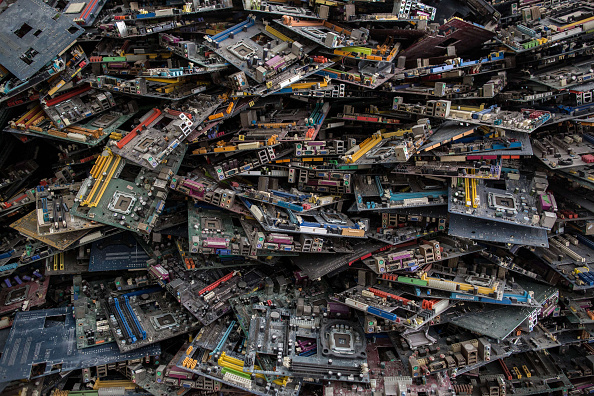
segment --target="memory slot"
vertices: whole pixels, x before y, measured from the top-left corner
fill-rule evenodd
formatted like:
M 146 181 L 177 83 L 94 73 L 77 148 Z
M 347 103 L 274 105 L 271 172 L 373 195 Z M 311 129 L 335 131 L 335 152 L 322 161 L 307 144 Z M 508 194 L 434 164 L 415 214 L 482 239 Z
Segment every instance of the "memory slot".
M 118 298 L 114 298 L 114 304 L 116 311 L 119 316 L 121 320 L 125 330 L 129 337 L 132 341 L 132 343 L 136 343 L 137 339 L 134 333 L 130 327 L 128 323 L 128 321 L 120 306 Z
M 33 116 L 26 122 L 25 122 L 24 126 L 27 127 L 31 126 L 36 121 L 40 121 L 36 123 L 38 123 L 43 119 L 45 119 L 45 112 L 42 110 L 41 110 Z
M 97 195 L 94 201 L 91 202 L 89 206 L 92 207 L 96 207 L 101 199 L 106 189 L 114 174 L 118 167 L 121 160 L 121 157 L 117 156 L 115 163 L 112 166 L 110 171 L 107 176 L 103 181 L 103 183 L 101 189 Z
M 133 310 L 129 302 L 129 300 L 127 296 L 124 297 L 125 306 L 133 320 L 133 322 L 135 325 L 139 333 L 143 340 L 147 339 L 146 338 L 146 332 L 143 328 Z
M 130 329 L 122 314 L 119 308 L 119 302 L 115 299 L 107 305 L 110 314 L 114 316 L 120 328 L 125 332 L 127 337 L 133 341 L 131 342 L 135 342 L 135 338 Z
M 298 374 L 308 374 L 313 376 L 316 375 L 323 375 L 329 371 L 340 372 L 344 375 L 358 375 L 361 373 L 361 369 L 357 367 L 347 367 L 331 365 L 325 365 L 306 363 L 302 363 L 291 361 L 291 371 Z
M 36 106 L 27 112 L 20 118 L 17 120 L 15 124 L 18 125 L 25 121 L 26 120 L 30 119 L 30 117 L 37 113 L 41 110 L 41 106 L 37 105 L 39 106 Z
M 90 173 L 93 178 L 97 179 L 101 173 L 105 162 L 108 160 L 108 156 L 100 156 L 96 162 L 95 163 Z
M 97 169 L 97 174 L 98 178 L 96 178 L 95 182 L 90 192 L 85 201 L 83 201 L 81 205 L 88 205 L 93 202 L 93 198 L 103 179 L 103 173 L 105 173 L 109 167 L 109 166 L 113 160 L 114 156 L 109 155 L 106 160 L 102 162 L 101 168 Z
M 125 319 L 127 324 L 129 324 L 129 327 L 133 334 L 135 338 L 134 342 L 138 341 L 141 336 L 134 323 L 133 317 L 127 309 L 125 303 L 123 305 L 119 303 L 119 299 L 118 301 L 118 307 L 120 308 L 121 312 Z

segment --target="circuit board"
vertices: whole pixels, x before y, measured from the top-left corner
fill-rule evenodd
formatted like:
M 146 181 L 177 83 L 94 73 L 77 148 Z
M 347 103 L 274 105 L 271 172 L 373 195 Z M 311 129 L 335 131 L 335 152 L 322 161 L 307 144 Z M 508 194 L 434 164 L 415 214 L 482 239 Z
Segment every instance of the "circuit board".
M 531 316 L 535 316 L 538 309 L 533 307 L 506 306 L 493 306 L 480 312 L 473 309 L 469 309 L 463 314 L 459 311 L 453 310 L 445 315 L 444 320 L 447 320 L 459 327 L 472 331 L 476 331 L 480 328 L 483 329 L 481 334 L 488 337 L 501 340 L 508 336 Z
M 89 265 L 85 260 L 87 259 L 84 254 L 84 249 L 71 249 L 64 252 L 60 252 L 55 254 L 51 257 L 46 258 L 45 271 L 46 275 L 77 274 L 88 271 Z
M 211 355 L 209 350 L 201 348 L 194 348 L 191 346 L 186 352 L 177 362 L 177 367 L 184 369 L 222 383 L 228 385 L 235 387 L 254 395 L 265 396 L 275 395 L 282 396 L 297 396 L 301 388 L 302 381 L 287 377 L 273 378 L 268 379 L 263 374 L 255 374 L 255 380 L 251 380 L 251 374 L 239 371 L 243 366 L 241 347 L 236 351 L 228 349 L 218 354 Z
M 484 166 L 476 166 L 479 162 L 467 160 L 467 156 L 462 156 L 462 158 L 458 157 L 453 157 L 457 161 L 444 161 L 430 162 L 423 160 L 423 157 L 413 159 L 413 163 L 401 164 L 397 164 L 393 171 L 394 173 L 420 175 L 427 175 L 445 177 L 472 178 L 489 179 L 496 180 L 500 178 L 501 172 L 501 160 L 496 159 L 488 160 Z
M 151 395 L 166 394 L 171 391 L 172 387 L 170 386 L 173 384 L 155 382 L 153 376 L 149 376 L 147 372 L 143 375 L 135 375 L 132 377 L 133 383 L 145 390 Z M 180 389 L 175 392 L 176 395 L 182 396 L 187 394 L 191 389 Z M 185 383 L 184 388 L 190 388 L 189 383 L 190 385 L 191 381 Z
M 57 128 L 61 130 L 85 119 L 103 112 L 117 106 L 121 101 L 116 102 L 113 96 L 110 92 L 102 92 L 91 89 L 89 85 L 84 85 L 74 91 L 46 100 L 43 104 L 43 108 L 45 113 Z
M 558 362 L 560 359 L 556 358 L 553 354 L 549 354 L 542 351 L 534 351 L 517 354 L 501 359 L 501 363 L 497 365 L 489 365 L 486 369 L 481 377 L 482 382 L 504 382 L 507 389 L 520 396 L 553 392 L 566 392 L 574 386 L 566 374 L 559 366 L 555 365 L 554 360 Z M 467 383 L 468 378 L 465 378 L 458 383 Z M 556 380 L 547 380 L 552 377 Z
M 461 139 L 474 134 L 476 129 L 475 125 L 461 125 L 451 122 L 444 122 L 432 135 L 420 149 L 419 151 L 423 152 L 433 150 Z
M 366 138 L 347 150 L 340 158 L 341 162 L 348 165 L 367 166 L 378 164 L 404 163 L 414 156 L 421 147 L 434 132 L 428 119 L 420 119 L 417 124 L 390 132 L 381 130 Z M 359 120 L 359 118 L 376 119 L 380 122 L 384 118 L 359 116 L 346 114 L 342 114 L 342 119 L 348 120 L 353 119 Z
M 248 270 L 244 275 L 237 271 L 228 272 L 224 269 L 213 270 L 203 273 L 182 271 L 179 264 L 176 269 L 169 267 L 169 281 L 166 288 L 190 313 L 204 325 L 210 324 L 231 310 L 228 299 L 258 287 L 260 280 L 258 272 Z
M 249 242 L 244 234 L 242 226 L 238 218 L 231 217 L 228 214 L 218 210 L 210 210 L 197 207 L 190 203 L 188 205 L 188 233 L 189 245 L 188 249 L 190 253 L 194 254 L 198 253 L 206 255 L 211 254 L 232 254 L 243 255 L 242 252 L 249 252 Z M 237 245 L 236 249 L 233 245 Z
M 50 235 L 54 235 L 90 229 L 100 227 L 101 224 L 94 223 L 82 218 L 73 216 L 70 210 L 74 203 L 75 193 L 81 186 L 77 184 L 73 185 L 68 185 L 52 186 L 41 191 L 36 191 L 36 205 L 37 231 L 40 236 Z
M 239 214 L 249 214 L 249 212 L 239 200 L 236 200 L 236 193 L 232 190 L 220 184 L 216 181 L 205 176 L 203 171 L 196 169 L 186 176 L 174 176 L 171 181 L 170 188 L 180 192 L 192 198 L 215 206 L 219 206 L 232 212 Z
M 0 217 L 0 395 L 13 396 L 540 396 L 583 396 L 594 393 L 594 0 L 478 0 L 458 1 L 392 0 L 190 0 L 186 1 L 0 0 L 0 113 Z
M 322 257 L 311 254 L 301 254 L 292 261 L 310 278 L 315 279 L 328 274 L 336 273 L 344 269 L 344 263 L 346 262 L 351 264 L 358 260 L 362 257 L 386 245 L 384 242 L 370 241 L 366 242 L 356 242 L 352 244 L 353 252 L 348 254 L 337 254 L 326 257 Z
M 356 223 L 345 215 L 332 209 L 327 209 L 311 210 L 305 213 L 295 213 L 288 209 L 282 208 L 268 204 L 256 204 L 244 199 L 244 201 L 251 213 L 265 230 L 271 232 L 281 232 L 300 233 L 333 237 L 366 238 L 365 230 L 359 222 Z
M 208 325 L 202 327 L 199 332 L 195 336 L 193 343 L 192 341 L 192 346 L 207 349 L 213 351 L 221 350 L 223 344 L 232 332 L 240 332 L 241 330 L 239 323 L 234 320 L 231 320 L 226 316 Z
M 178 106 L 172 106 L 166 109 L 153 108 L 140 119 L 141 123 L 118 141 L 111 141 L 110 145 L 114 153 L 131 162 L 143 167 L 156 168 L 164 160 L 169 160 L 171 155 L 175 159 L 175 154 L 181 151 L 182 158 L 186 148 L 178 148 L 191 132 L 199 126 L 216 108 L 220 102 L 217 98 L 208 96 L 199 96 L 183 104 L 186 111 L 175 110 Z
M 114 20 L 110 25 L 110 31 L 100 30 L 97 32 L 100 33 L 93 36 L 97 39 L 107 36 L 108 37 L 113 37 L 130 38 L 141 37 L 152 34 L 166 31 L 182 27 L 190 27 L 205 20 L 201 17 L 189 15 L 185 18 L 177 21 L 169 20 L 164 21 L 153 18 L 147 18 L 147 21 L 142 21 L 138 19 L 130 20 L 132 19 Z
M 265 25 L 253 16 L 249 16 L 246 20 L 216 35 L 207 37 L 206 44 L 224 59 L 241 70 L 245 75 L 242 80 L 246 80 L 246 75 L 264 86 L 258 90 L 260 94 L 274 92 L 299 79 L 304 78 L 318 70 L 332 65 L 333 63 L 324 58 L 320 63 L 314 63 L 310 65 L 302 66 L 298 61 L 315 48 L 315 45 L 308 44 L 302 44 L 278 31 L 269 24 Z M 269 71 L 254 61 L 245 62 L 249 59 L 265 59 L 269 53 L 271 59 L 266 60 Z M 257 87 L 242 87 L 245 92 L 252 93 L 257 92 Z M 289 53 L 283 56 L 283 52 L 289 48 L 289 42 L 291 45 Z M 241 85 L 247 86 L 247 80 Z M 266 47 L 271 42 L 271 48 Z
M 403 365 L 397 358 L 390 343 L 388 338 L 380 338 L 374 344 L 368 343 L 366 350 L 370 373 L 370 385 L 364 384 L 355 385 L 343 382 L 333 382 L 324 387 L 324 394 L 328 396 L 373 396 L 378 392 L 388 395 L 391 394 L 389 379 L 401 376 L 404 371 Z
M 293 188 L 286 188 L 278 187 L 278 184 L 268 185 L 277 180 L 264 177 L 259 178 L 258 185 L 247 184 L 241 183 L 234 187 L 234 191 L 240 196 L 244 198 L 256 201 L 269 203 L 281 207 L 286 207 L 297 212 L 307 211 L 313 209 L 319 209 L 325 206 L 329 206 L 343 200 L 343 196 L 329 195 L 320 195 L 311 193 L 306 193 Z M 267 187 L 262 189 L 260 187 Z
M 176 246 L 179 254 L 181 257 L 186 269 L 195 271 L 196 270 L 221 269 L 256 265 L 259 262 L 245 256 L 225 255 L 218 256 L 212 255 L 206 257 L 200 254 L 194 254 L 188 251 L 187 252 L 188 241 L 184 238 L 179 238 L 176 242 Z
M 524 227 L 528 227 L 550 229 L 556 219 L 554 212 L 556 208 L 556 203 L 552 194 L 546 193 L 538 186 L 542 179 L 535 178 L 531 181 L 521 178 L 515 180 L 508 176 L 505 180 L 505 189 L 491 187 L 483 180 L 456 179 L 450 193 L 452 198 L 448 202 L 448 212 L 455 214 L 469 216 L 474 218 L 506 223 Z M 550 223 L 544 212 L 548 212 L 551 217 Z
M 457 258 L 484 250 L 484 247 L 468 243 L 466 240 L 438 236 L 434 239 L 430 240 L 422 240 L 417 243 L 403 244 L 399 246 L 394 246 L 380 252 L 374 253 L 371 257 L 362 260 L 371 270 L 378 274 L 395 272 L 416 271 L 428 264 L 449 260 L 453 260 L 450 262 L 457 262 Z
M 121 353 L 114 343 L 78 350 L 76 346 L 75 333 L 75 322 L 72 307 L 64 307 L 28 312 L 19 312 L 14 321 L 7 344 L 8 348 L 1 357 L 0 379 L 6 382 L 21 379 L 33 378 L 40 376 L 121 361 L 159 355 L 161 351 L 160 344 L 154 344 L 131 352 Z
M 421 148 L 422 154 L 427 156 L 434 155 L 442 157 L 445 156 L 454 156 L 466 154 L 489 154 L 491 151 L 499 156 L 515 155 L 513 156 L 529 156 L 533 155 L 533 150 L 529 135 L 515 131 L 504 131 L 493 128 L 488 128 L 485 132 L 481 129 L 469 126 L 451 125 L 451 122 L 445 122 L 432 137 L 438 135 L 434 140 L 430 140 Z
M 108 320 L 103 303 L 100 299 L 100 289 L 104 289 L 102 284 L 92 283 L 82 280 L 82 276 L 78 275 L 73 277 L 73 295 L 72 293 L 74 315 L 76 322 L 76 345 L 77 349 L 92 347 L 97 345 L 110 343 L 115 341 L 109 327 Z
M 441 205 L 445 205 L 448 201 L 448 193 L 445 181 L 412 176 L 396 175 L 370 176 L 359 175 L 353 178 L 353 186 L 355 195 L 357 200 L 355 210 L 362 211 L 384 209 L 397 209 L 405 207 L 411 207 Z
M 109 297 L 102 301 L 109 319 L 109 326 L 119 348 L 123 352 L 134 350 L 150 344 L 198 329 L 200 323 L 184 310 L 180 310 L 170 301 L 174 300 L 164 291 L 159 288 L 157 290 L 151 289 L 132 292 L 114 297 Z
M 434 327 L 425 332 L 410 333 L 405 336 L 406 342 L 395 346 L 396 350 L 409 378 L 418 377 L 422 374 L 438 374 L 433 378 L 437 380 L 441 377 L 446 386 L 450 386 L 449 373 L 453 378 L 459 373 L 467 371 L 469 367 L 476 369 L 484 366 L 498 359 L 507 357 L 512 353 L 517 353 L 521 349 L 507 341 L 497 344 L 491 340 L 483 337 L 477 338 L 475 334 L 452 326 L 443 325 Z M 426 385 L 419 382 L 407 384 L 411 387 Z M 454 328 L 457 332 L 455 339 L 449 338 Z
M 276 282 L 269 280 L 263 289 L 249 294 L 229 299 L 231 305 L 236 316 L 238 322 L 246 336 L 249 334 L 250 321 L 257 312 L 256 307 L 267 305 L 281 309 L 293 309 L 294 302 L 297 301 L 296 312 L 299 315 L 308 315 L 312 314 L 319 315 L 328 310 L 329 294 L 330 294 L 329 287 L 325 282 L 321 281 L 309 282 L 308 277 L 296 272 L 296 282 L 297 288 L 291 289 L 291 285 L 285 278 L 281 277 L 277 278 Z M 344 309 L 338 312 L 344 313 Z
M 146 262 L 150 259 L 144 247 L 134 236 L 127 232 L 124 232 L 106 239 L 95 242 L 91 245 L 91 248 L 88 271 L 90 272 L 124 270 L 138 270 L 147 268 Z
M 358 87 L 369 87 L 373 89 L 377 89 L 385 83 L 392 79 L 395 70 L 393 62 L 379 61 L 381 62 L 362 60 L 357 67 L 345 67 L 345 70 L 340 69 L 326 69 L 318 74 L 325 75 L 336 81 L 336 83 L 344 83 Z M 340 84 L 336 86 L 340 91 Z M 359 70 L 363 72 L 359 74 Z
M 48 88 L 52 95 L 61 88 L 75 84 L 72 80 L 76 80 L 89 61 L 80 45 L 73 45 L 67 48 L 50 62 L 46 64 L 33 76 L 23 82 L 16 77 L 11 78 L 5 81 L 5 87 L 9 85 L 9 89 L 2 92 L 0 102 L 4 102 L 9 106 L 25 104 L 35 100 L 40 91 L 45 93 Z M 52 77 L 50 82 L 48 79 Z
M 65 233 L 60 233 L 55 235 L 51 234 L 44 236 L 40 236 L 37 231 L 37 212 L 31 212 L 15 222 L 11 224 L 11 227 L 23 234 L 27 236 L 38 240 L 59 250 L 64 250 L 74 244 L 79 240 L 93 230 L 91 228 L 84 230 L 76 231 Z
M 91 145 L 97 144 L 102 141 L 119 128 L 137 113 L 138 109 L 136 102 L 132 101 L 127 103 L 127 107 L 122 111 L 109 111 L 98 116 L 85 123 L 76 124 L 82 128 L 93 130 L 97 129 L 101 131 L 102 135 L 95 141 L 88 139 L 88 143 Z
M 255 381 L 250 380 L 253 374 L 243 372 L 244 362 L 244 352 L 246 341 L 236 321 L 223 320 L 205 327 L 206 331 L 198 333 L 188 348 L 180 356 L 176 355 L 177 359 L 173 361 L 179 369 L 186 370 L 226 384 L 233 384 L 248 391 L 252 394 L 265 395 L 271 394 L 296 396 L 299 392 L 301 381 L 296 381 L 288 377 L 265 376 L 261 374 L 255 374 Z M 274 362 L 269 359 L 260 359 L 260 365 L 270 370 L 274 369 Z M 210 334 L 209 330 L 213 330 L 214 334 Z
M 365 335 L 357 323 L 351 321 L 335 319 L 309 318 L 299 318 L 292 315 L 289 311 L 263 306 L 256 308 L 263 315 L 251 320 L 246 353 L 244 371 L 260 372 L 253 367 L 256 357 L 256 353 L 277 355 L 277 366 L 275 371 L 261 373 L 289 375 L 297 373 L 313 381 L 335 379 L 339 378 L 343 381 L 353 382 L 369 382 L 369 377 L 365 350 L 366 346 Z M 338 370 L 336 374 L 332 370 Z
M 421 273 L 420 278 L 413 278 L 406 276 L 399 276 L 387 274 L 382 275 L 381 279 L 388 283 L 395 282 L 402 284 L 407 284 L 416 289 L 432 289 L 426 293 L 414 291 L 417 296 L 443 298 L 455 300 L 476 301 L 486 301 L 497 304 L 531 306 L 541 304 L 535 299 L 533 290 L 524 288 L 517 282 L 512 282 L 503 275 L 498 266 L 488 263 L 482 263 L 476 267 L 476 271 L 460 272 L 441 263 L 433 263 L 430 268 Z
M 132 230 L 147 234 L 151 232 L 163 208 L 168 192 L 167 186 L 171 177 L 177 173 L 185 151 L 185 145 L 175 151 L 166 161 L 154 170 L 140 169 L 136 166 L 130 165 L 119 156 L 106 151 L 99 157 L 88 178 L 84 180 L 80 190 L 76 195 L 77 201 L 71 210 L 78 216 L 120 228 Z
M 249 325 L 248 342 L 245 355 L 246 371 L 252 372 L 256 363 L 257 355 L 268 355 L 285 356 L 289 353 L 288 349 L 289 345 L 287 340 L 288 328 L 291 324 L 289 320 L 291 316 L 290 311 L 282 308 L 276 308 L 273 310 L 268 310 L 262 306 L 258 306 L 254 308 L 255 315 L 253 315 Z M 311 320 L 310 326 L 314 327 L 319 326 L 319 318 Z
M 164 370 L 165 377 L 162 382 L 167 385 L 178 385 L 187 388 L 197 389 L 209 391 L 217 391 L 221 390 L 221 383 L 213 380 L 179 368 L 176 365 L 182 355 L 185 355 L 190 343 L 186 342 L 173 357 Z M 161 383 L 160 378 L 158 378 L 159 374 L 157 374 L 157 384 Z M 162 366 L 156 368 L 157 373 Z M 150 388 L 154 383 L 152 384 L 148 384 Z
M 504 70 L 491 77 L 485 76 L 460 83 L 451 83 L 437 82 L 434 86 L 418 84 L 413 84 L 403 87 L 393 86 L 390 92 L 395 92 L 399 94 L 405 94 L 423 96 L 429 98 L 466 99 L 485 99 L 492 98 L 499 94 L 507 85 L 507 76 Z
M 556 271 L 571 284 L 572 290 L 584 290 L 594 287 L 594 279 L 590 279 L 590 269 L 594 262 L 592 258 L 594 255 L 592 241 L 587 237 L 580 234 L 573 235 L 569 234 L 564 234 L 549 237 L 549 248 L 538 247 L 534 250 L 534 254 Z
M 454 105 L 449 100 L 431 101 L 427 101 L 427 105 L 422 105 L 403 103 L 403 97 L 394 97 L 393 110 L 396 112 L 414 114 L 454 121 L 462 121 L 484 126 L 493 127 L 500 127 L 519 132 L 530 133 L 537 129 L 552 118 L 551 112 L 531 109 L 522 109 L 522 111 L 504 111 L 496 105 L 488 108 L 484 108 L 479 107 L 474 110 L 460 109 L 464 106 Z M 525 118 L 524 115 L 531 113 L 529 117 Z
M 60 131 L 53 123 L 43 116 L 43 110 L 40 106 L 32 113 L 28 112 L 22 117 L 10 122 L 5 131 L 25 135 L 46 137 L 69 142 L 82 143 L 91 146 L 95 146 L 100 144 L 120 127 L 135 115 L 138 110 L 135 102 L 131 101 L 124 106 L 123 104 L 120 109 L 113 110 L 100 114 L 88 121 L 71 125 Z M 28 120 L 35 123 L 27 126 Z M 41 118 L 34 119 L 36 115 L 41 116 Z
M 327 48 L 356 47 L 354 46 L 363 45 L 367 42 L 369 31 L 363 28 L 354 29 L 350 31 L 342 28 L 326 21 L 309 21 L 306 23 L 299 23 L 301 22 L 290 17 L 281 19 L 274 20 L 277 24 L 314 42 Z M 335 31 L 342 31 L 343 35 L 336 34 Z
M 169 212 L 167 206 L 160 216 L 153 230 L 154 232 L 165 235 L 175 235 L 183 238 L 187 238 L 187 215 L 184 210 L 186 206 L 183 204 L 173 212 Z
M 265 231 L 256 220 L 252 220 L 242 219 L 241 222 L 251 245 L 251 255 L 297 256 L 299 252 L 309 253 L 310 252 L 326 254 L 343 253 L 349 253 L 353 251 L 350 240 L 346 238 L 324 238 L 312 235 L 302 234 L 297 237 L 290 234 Z
M 274 14 L 279 15 L 288 15 L 296 17 L 301 17 L 313 19 L 318 19 L 317 14 L 306 8 L 289 5 L 285 5 L 284 3 L 275 1 L 262 1 L 242 0 L 244 10 L 255 12 L 262 12 L 268 15 Z
M 524 227 L 520 229 L 515 225 L 489 220 L 480 219 L 468 216 L 460 215 L 451 215 L 449 225 L 449 235 L 483 241 L 499 242 L 524 245 L 545 247 L 549 247 L 546 229 L 530 227 Z
M 37 276 L 33 275 L 29 277 L 29 280 L 21 281 L 13 285 L 7 277 L 3 285 L 7 286 L 0 291 L 0 315 L 17 310 L 22 311 L 26 311 L 30 308 L 44 304 L 46 301 L 46 295 L 48 290 L 50 278 L 49 276 L 44 277 L 37 271 Z
M 307 109 L 282 109 L 273 113 L 273 117 L 269 117 L 266 122 L 255 122 L 251 125 L 247 125 L 238 131 L 231 141 L 238 144 L 250 142 L 258 142 L 268 143 L 272 137 L 273 141 L 282 142 L 287 141 L 292 142 L 314 140 L 316 137 L 330 109 L 330 103 L 319 102 Z
M 163 47 L 181 56 L 186 58 L 191 62 L 214 69 L 225 69 L 228 63 L 217 55 L 213 53 L 208 53 L 207 47 L 199 44 L 192 40 L 184 40 L 183 38 L 167 33 L 163 33 L 159 35 L 159 44 Z
M 137 15 L 132 18 L 138 20 L 152 19 L 164 16 L 170 16 L 177 15 L 182 12 L 188 15 L 212 11 L 221 11 L 227 8 L 231 8 L 232 6 L 228 0 L 215 0 L 211 2 L 201 2 L 193 3 L 187 8 L 180 8 L 168 7 L 161 5 L 151 5 L 146 7 L 146 13 Z M 113 20 L 119 20 L 116 15 L 113 15 Z
M 593 302 L 591 297 L 582 296 L 571 293 L 564 293 L 561 300 L 564 308 L 568 309 L 571 316 L 568 317 L 569 322 L 573 323 L 577 323 L 585 325 L 594 323 L 594 319 L 592 319 L 592 314 Z
M 84 33 L 84 29 L 73 22 L 68 16 L 58 13 L 50 6 L 39 0 L 26 0 L 11 8 L 8 12 L 4 12 L 1 17 L 2 25 L 1 33 L 3 42 L 9 43 L 0 50 L 3 66 L 10 70 L 18 79 L 25 80 L 31 77 L 47 63 L 51 61 L 56 55 L 74 43 L 79 36 Z
M 227 179 L 235 175 L 250 175 L 256 169 L 273 161 L 278 157 L 282 157 L 290 153 L 292 149 L 285 145 L 282 145 L 274 147 L 267 147 L 258 151 L 248 151 L 239 158 L 231 158 L 219 161 L 215 167 L 206 166 L 208 173 L 215 176 L 220 181 Z
M 86 27 L 92 26 L 92 25 L 96 18 L 100 13 L 103 7 L 106 3 L 106 1 L 99 1 L 95 2 L 83 3 L 77 0 L 71 0 L 63 7 L 63 13 L 71 17 L 75 17 L 73 19 L 76 23 Z
M 247 347 L 242 358 L 245 362 L 244 372 L 259 372 L 269 375 L 285 374 L 287 359 L 297 358 L 296 369 L 304 368 L 300 360 L 308 358 L 311 364 L 327 362 L 330 357 L 337 368 L 342 363 L 349 367 L 356 366 L 360 356 L 354 355 L 342 358 L 335 355 L 327 356 L 325 343 L 318 338 L 325 337 L 324 329 L 334 328 L 333 323 L 342 322 L 340 329 L 350 329 L 354 332 L 361 331 L 357 323 L 346 320 L 350 317 L 348 308 L 329 300 L 329 285 L 322 281 L 311 281 L 301 273 L 296 272 L 293 276 L 294 282 L 288 277 L 281 275 L 273 279 L 268 279 L 262 290 L 238 297 L 230 300 L 239 325 L 248 338 Z M 214 323 L 211 328 L 204 331 L 204 337 L 211 342 L 200 343 L 206 347 L 214 345 L 218 336 L 211 336 L 211 332 L 219 334 L 234 332 L 234 322 L 226 321 Z M 309 370 L 304 377 L 317 381 L 321 376 L 325 378 L 327 373 L 322 369 L 320 373 L 313 374 Z M 361 381 L 358 375 L 349 380 Z M 327 321 L 331 324 L 328 326 L 320 326 Z M 355 339 L 349 346 L 355 348 Z
M 96 88 L 103 91 L 139 97 L 159 99 L 167 99 L 177 101 L 190 98 L 197 93 L 205 91 L 205 87 L 199 85 L 206 85 L 208 82 L 195 75 L 183 75 L 176 78 L 177 81 L 171 81 L 166 78 L 157 80 L 144 77 L 140 77 L 130 80 L 120 78 L 107 75 L 101 75 L 90 81 L 92 87 Z
M 25 180 L 30 176 L 38 169 L 39 166 L 34 160 L 30 159 L 28 160 L 19 162 L 11 165 L 2 170 L 2 178 L 0 181 L 0 188 L 4 188 L 12 184 L 17 182 L 21 182 Z
M 335 295 L 331 297 L 333 301 L 336 301 L 347 306 L 393 323 L 389 323 L 383 328 L 392 329 L 412 329 L 416 330 L 429 323 L 439 323 L 439 315 L 456 305 L 446 300 L 440 300 L 438 296 L 430 303 L 425 303 L 416 296 L 405 295 L 401 290 L 395 290 L 380 286 L 367 288 L 361 286 L 357 286 Z
M 407 224 L 398 228 L 382 228 L 369 232 L 369 237 L 377 241 L 387 244 L 396 245 L 405 244 L 423 237 L 429 238 L 435 235 L 436 233 L 445 229 L 445 219 L 436 219 L 439 221 L 432 221 L 428 222 L 419 217 L 420 221 L 410 222 L 412 225 Z
M 563 133 L 557 133 L 553 134 L 540 134 L 539 138 L 534 140 L 534 146 L 535 156 L 539 158 L 548 168 L 553 169 L 572 168 L 570 167 L 581 166 L 589 164 L 594 152 L 594 136 L 588 133 L 583 134 Z

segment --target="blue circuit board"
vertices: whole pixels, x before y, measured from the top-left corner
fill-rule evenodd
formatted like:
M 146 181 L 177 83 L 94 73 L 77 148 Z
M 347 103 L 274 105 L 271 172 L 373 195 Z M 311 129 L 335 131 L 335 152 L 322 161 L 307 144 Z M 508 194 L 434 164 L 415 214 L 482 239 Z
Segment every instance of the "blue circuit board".
M 146 262 L 150 258 L 140 243 L 129 233 L 125 232 L 100 241 L 92 243 L 89 266 L 89 272 L 107 271 L 147 269 Z
M 19 79 L 25 80 L 31 77 L 40 69 L 55 58 L 57 53 L 61 52 L 72 44 L 77 37 L 84 33 L 84 29 L 73 22 L 72 17 L 58 13 L 51 7 L 39 0 L 27 0 L 19 2 L 1 15 L 0 36 L 4 44 L 0 48 L 0 57 L 4 66 Z
M 154 344 L 125 353 L 120 352 L 117 345 L 113 343 L 79 350 L 76 346 L 75 320 L 71 306 L 51 309 L 17 313 L 4 351 L 0 360 L 0 381 L 5 382 L 48 375 L 56 373 L 128 360 L 158 355 L 162 352 L 159 344 Z

